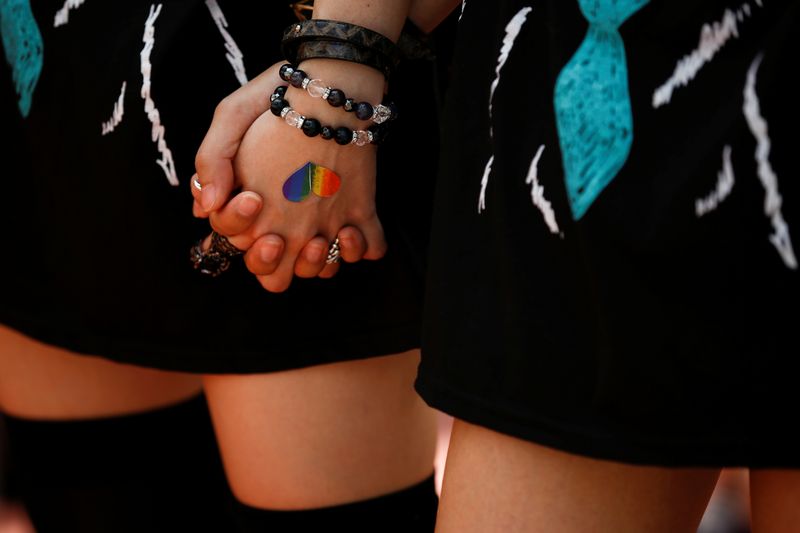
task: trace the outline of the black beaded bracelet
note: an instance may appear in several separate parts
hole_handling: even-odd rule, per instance
[[[283,118],[287,124],[302,130],[305,135],[309,137],[321,136],[325,140],[333,140],[340,145],[354,144],[358,146],[364,146],[370,144],[378,145],[385,139],[389,124],[374,125],[365,130],[352,130],[346,127],[335,127],[322,125],[319,120],[305,117],[293,109],[285,97],[288,86],[278,86],[270,97],[271,104],[270,109],[275,116]]]
[[[290,64],[283,64],[279,70],[279,74],[282,79],[290,83],[293,87],[306,90],[311,97],[321,98],[333,107],[342,107],[345,111],[354,113],[359,120],[370,121],[379,124],[396,119],[398,114],[397,106],[393,103],[373,105],[367,102],[357,102],[351,98],[347,98],[342,90],[331,87],[321,80],[317,79],[310,79],[304,71],[298,69]]]
[[[308,42],[330,42],[347,43],[355,50],[372,52],[368,54],[349,54],[353,57],[335,57],[339,59],[361,62],[379,70],[388,77],[401,61],[401,53],[396,44],[381,34],[357,25],[338,21],[318,19],[312,19],[290,25],[284,32],[281,46],[284,57],[293,62],[298,63],[298,51],[301,44]],[[342,55],[344,48],[339,47],[336,51],[338,55]],[[325,54],[324,47],[315,52]],[[317,55],[314,57],[330,57]]]

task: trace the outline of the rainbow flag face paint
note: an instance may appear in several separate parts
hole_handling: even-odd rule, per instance
[[[335,194],[339,190],[341,183],[341,178],[332,170],[323,166],[308,161],[308,163],[293,173],[286,181],[283,186],[283,192],[285,197],[292,202],[300,202],[307,198],[311,192],[320,197],[329,197]]]

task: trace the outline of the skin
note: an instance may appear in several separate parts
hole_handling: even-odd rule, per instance
[[[0,325],[0,411],[23,418],[42,420],[64,420],[97,418],[137,413],[175,404],[200,394],[202,384],[199,376],[148,369],[116,363],[97,357],[76,357],[73,353],[35,341],[9,328]]]
[[[642,533],[695,533],[719,476],[719,470],[642,467],[592,459],[550,449],[457,420],[451,437],[436,532],[441,533],[500,533],[555,531],[562,533]]]
[[[228,479],[235,495],[240,501],[259,508],[292,510],[322,507],[362,500],[393,492],[420,482],[432,474],[436,437],[436,416],[412,390],[419,358],[418,350],[404,354],[325,365],[278,373],[242,376],[207,376],[205,385]]]

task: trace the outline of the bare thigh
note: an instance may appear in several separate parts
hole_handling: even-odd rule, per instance
[[[785,533],[800,532],[800,471],[794,470],[754,470],[750,470],[750,484],[752,527],[753,533]]]
[[[202,386],[199,376],[154,370],[111,362],[102,358],[82,356],[36,341],[0,325],[0,410],[21,418],[60,420],[95,418],[122,415],[146,411],[180,402],[199,393]]]
[[[366,499],[395,491],[421,481],[432,473],[436,434],[435,412],[427,407],[412,389],[420,355],[416,351],[403,354],[274,373],[243,376],[206,376],[206,392],[229,481],[237,498],[252,506],[270,509],[298,509],[322,507]]]
[[[554,450],[457,420],[454,425],[445,472],[437,529],[438,533],[502,532],[617,533],[687,533],[696,531],[719,475],[719,470],[642,467],[592,459]]]

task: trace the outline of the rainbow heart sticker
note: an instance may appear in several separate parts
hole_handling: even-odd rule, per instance
[[[339,190],[341,183],[341,178],[332,170],[323,166],[308,161],[308,163],[294,172],[286,181],[283,186],[283,193],[286,198],[293,202],[300,202],[307,198],[311,192],[320,197],[329,197],[335,194]]]

